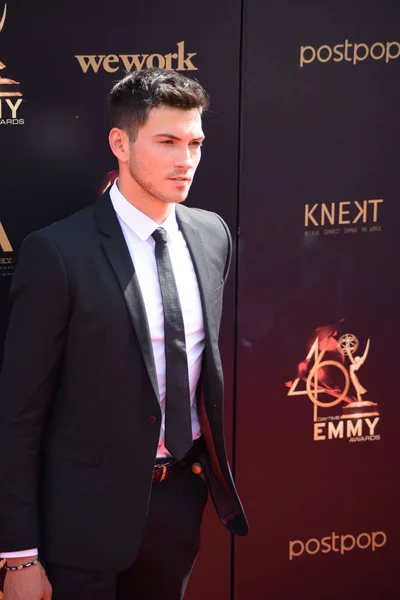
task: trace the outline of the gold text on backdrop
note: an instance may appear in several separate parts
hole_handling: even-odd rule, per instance
[[[383,199],[374,199],[370,200],[365,200],[361,203],[357,201],[348,201],[326,203],[316,203],[312,205],[308,204],[305,205],[305,228],[311,224],[316,226],[328,224],[333,225],[339,224],[340,225],[348,224],[365,223],[370,219],[375,224],[378,220],[378,216],[379,204],[383,203]]]
[[[198,69],[192,62],[193,57],[197,56],[197,53],[185,53],[185,40],[177,43],[178,52],[170,53],[164,55],[160,54],[135,54],[85,55],[74,55],[84,73],[92,72],[97,73],[102,69],[109,73],[114,73],[120,70],[128,72],[145,68],[164,68],[168,70],[185,71],[193,71]]]
[[[366,341],[365,347],[360,351],[359,341],[352,333],[346,333],[338,339],[336,326],[329,325],[318,328],[314,333],[314,340],[307,355],[299,365],[296,379],[285,383],[289,388],[288,396],[307,396],[313,405],[313,441],[321,441],[337,439],[346,439],[350,442],[380,441],[380,436],[377,432],[380,416],[377,403],[365,397],[367,390],[361,384],[358,372],[365,365],[370,349],[370,339]]]
[[[0,125],[20,125],[24,124],[24,119],[18,118],[18,110],[22,102],[22,97],[23,95],[20,90],[20,82],[8,77],[2,77],[0,74]],[[5,4],[0,21],[0,33],[5,25],[7,14],[7,4]],[[6,70],[6,64],[0,60],[0,71]],[[15,98],[19,98],[15,100],[10,98]]]
[[[309,236],[352,234],[361,234],[375,232],[381,232],[382,228],[380,220],[384,199],[376,199],[332,202],[328,203],[322,202],[304,204],[304,226],[305,228],[304,235]]]
[[[11,276],[14,270],[14,266],[13,249],[9,239],[3,226],[0,221],[0,277],[7,276]]]
[[[324,537],[320,540],[316,538],[312,538],[305,542],[298,540],[289,541],[289,561],[306,553],[309,555],[315,555],[320,552],[324,554],[332,552],[340,553],[342,555],[357,548],[364,550],[369,548],[373,553],[376,549],[384,547],[388,539],[386,533],[382,531],[368,533],[361,533],[356,536],[349,534],[340,535],[333,532],[331,536]]]
[[[355,65],[369,58],[376,61],[383,60],[387,63],[400,57],[400,44],[398,41],[384,42],[377,42],[371,45],[363,43],[350,43],[347,39],[341,44],[336,44],[335,46],[323,45],[317,48],[310,45],[300,47],[300,68],[308,64],[312,63],[316,60],[321,63],[327,63],[331,61],[337,63],[344,61]]]
[[[5,253],[7,252],[11,252],[14,250],[13,249],[1,222],[0,223],[0,247],[1,251]]]

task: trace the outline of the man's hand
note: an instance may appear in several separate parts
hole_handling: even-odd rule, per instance
[[[52,590],[51,585],[41,564],[38,564],[19,571],[8,571],[5,578],[3,600],[51,600],[52,596]],[[27,557],[22,559],[8,559],[7,562],[10,566],[24,562],[29,562],[37,557]]]

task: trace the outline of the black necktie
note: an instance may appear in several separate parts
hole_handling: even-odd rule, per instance
[[[179,461],[188,451],[192,445],[191,413],[190,406],[190,393],[184,324],[178,293],[167,244],[166,231],[162,228],[157,228],[152,235],[155,241],[155,254],[159,278],[164,314],[165,349],[166,363],[166,397],[165,420],[165,448]]]

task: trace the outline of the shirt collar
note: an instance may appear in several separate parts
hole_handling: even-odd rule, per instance
[[[113,184],[109,192],[112,204],[115,211],[118,216],[142,241],[146,241],[158,227],[164,228],[167,233],[167,238],[172,239],[178,232],[178,224],[176,218],[175,206],[173,203],[173,209],[165,221],[161,225],[157,223],[134,206],[121,194],[117,184],[118,178]]]

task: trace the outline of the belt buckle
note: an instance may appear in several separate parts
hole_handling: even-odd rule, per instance
[[[159,480],[159,482],[163,481],[166,477],[167,469],[168,468],[166,464],[163,464],[162,467],[162,472],[161,476]]]

